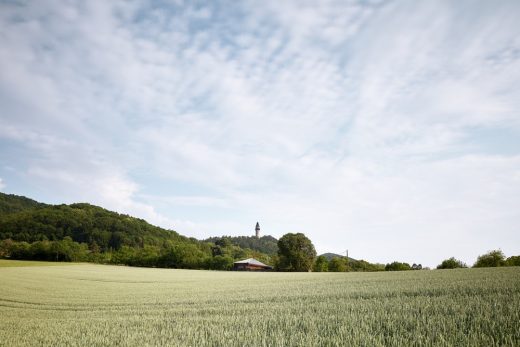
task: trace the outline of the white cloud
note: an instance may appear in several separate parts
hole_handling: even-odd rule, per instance
[[[482,153],[475,149],[474,129],[484,129],[498,138],[502,127],[519,134],[520,31],[516,23],[520,9],[516,3],[389,2],[269,2],[237,4],[236,14],[221,3],[211,7],[177,4],[174,12],[140,2],[73,2],[29,3],[21,7],[1,5],[0,100],[4,106],[0,115],[0,139],[11,143],[4,160],[14,162],[21,177],[68,202],[84,200],[149,219],[155,223],[201,237],[223,233],[243,233],[251,219],[263,218],[266,232],[279,235],[292,230],[308,233],[322,252],[338,246],[373,261],[408,260],[435,265],[443,256],[459,255],[467,261],[490,248],[520,243],[512,230],[520,219],[514,206],[519,204],[518,179],[518,151]],[[201,207],[227,210],[220,218],[197,212]],[[495,245],[490,234],[503,242]]]

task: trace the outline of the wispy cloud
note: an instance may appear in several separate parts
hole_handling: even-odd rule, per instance
[[[404,260],[434,264],[445,256],[458,255],[469,262],[480,252],[499,246],[507,253],[517,252],[520,195],[519,186],[520,126],[520,28],[517,23],[520,7],[516,2],[437,2],[378,1],[262,2],[194,4],[142,2],[52,1],[44,3],[4,3],[0,5],[0,103],[0,159],[15,169],[0,172],[10,191],[58,201],[88,201],[146,218],[158,224],[200,237],[223,233],[245,234],[259,218],[266,233],[306,232],[322,251],[348,247],[354,255],[376,261]]]

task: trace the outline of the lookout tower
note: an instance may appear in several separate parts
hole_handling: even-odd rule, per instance
[[[257,239],[259,238],[260,228],[258,221],[256,224],[255,231],[255,235]]]

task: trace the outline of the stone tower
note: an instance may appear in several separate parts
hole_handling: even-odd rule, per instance
[[[255,234],[256,238],[259,238],[260,228],[258,221],[256,224],[255,230]]]

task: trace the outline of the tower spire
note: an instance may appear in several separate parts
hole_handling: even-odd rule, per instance
[[[256,224],[255,230],[255,234],[256,238],[259,238],[260,228],[258,221]]]

